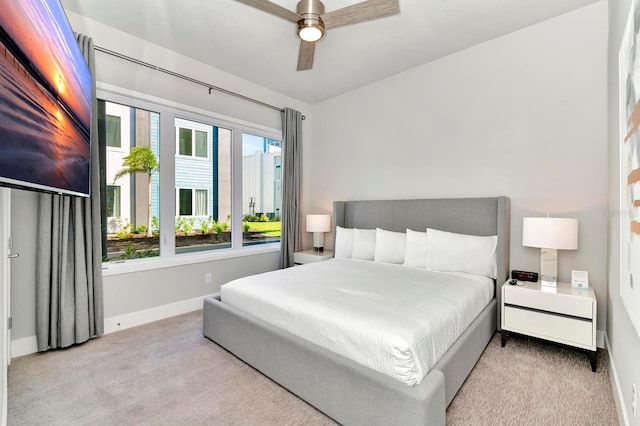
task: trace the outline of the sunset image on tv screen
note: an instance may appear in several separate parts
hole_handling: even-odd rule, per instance
[[[17,186],[86,196],[89,192],[89,176],[92,81],[90,73],[59,0],[3,0],[0,10],[0,182]]]

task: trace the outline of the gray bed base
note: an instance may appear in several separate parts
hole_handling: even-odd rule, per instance
[[[499,299],[493,299],[418,386],[411,387],[264,322],[247,313],[222,303],[218,294],[205,299],[203,327],[204,335],[337,421],[346,425],[444,425],[446,409],[482,353],[499,324]],[[382,201],[334,202],[334,222],[339,226],[365,228],[379,227],[390,230],[403,231],[407,228],[420,230],[430,227],[449,231],[479,235],[498,235],[498,283],[502,284],[506,279],[508,270],[509,236],[509,201],[505,196],[496,198]]]

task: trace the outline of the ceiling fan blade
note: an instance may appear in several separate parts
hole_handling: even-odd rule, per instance
[[[267,0],[237,0],[238,2],[254,7],[263,11],[277,16],[292,22],[297,22],[302,18],[297,14],[279,5]]]
[[[329,12],[321,16],[326,29],[358,23],[393,15],[400,13],[399,4],[399,0],[368,0],[356,4]]]
[[[312,69],[313,63],[315,46],[315,42],[311,42],[301,41],[299,53],[297,71],[300,71]]]

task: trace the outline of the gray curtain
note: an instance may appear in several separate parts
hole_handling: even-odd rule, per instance
[[[282,190],[281,245],[280,268],[286,268],[294,264],[293,255],[300,245],[299,219],[300,211],[301,157],[301,146],[302,134],[301,123],[302,117],[301,113],[289,108],[284,108],[282,115],[283,141]]]
[[[93,77],[91,133],[91,180],[90,184],[91,196],[87,198],[50,194],[39,194],[38,209],[36,268],[36,328],[38,351],[65,347],[82,342],[104,333],[103,295],[101,263],[102,259],[100,205],[100,177],[97,123],[97,103],[95,93],[95,71],[93,42],[91,38],[77,34],[77,40]]]

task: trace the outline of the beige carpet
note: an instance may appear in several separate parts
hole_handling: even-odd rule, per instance
[[[202,336],[202,312],[199,311],[108,335],[77,347],[15,359],[9,369],[9,390],[8,425],[215,425],[331,425],[333,421]],[[585,355],[575,351],[512,337],[505,348],[500,348],[498,335],[491,343],[447,412],[447,423],[453,425],[522,425],[526,424],[551,425],[617,425],[617,419],[604,354],[599,352],[598,373],[592,373]]]

